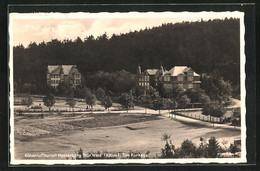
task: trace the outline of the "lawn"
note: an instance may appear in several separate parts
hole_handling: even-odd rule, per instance
[[[31,115],[21,116],[17,116],[15,119],[15,136],[19,139],[24,141],[28,141],[33,138],[36,138],[46,136],[50,136],[54,134],[61,133],[66,131],[79,130],[83,130],[86,128],[109,127],[112,126],[122,125],[147,121],[160,119],[161,118],[157,115],[131,114],[109,113],[102,113],[98,114],[97,113],[93,114],[87,114],[79,115],[71,116],[73,115],[68,116],[64,115],[49,115],[42,118],[35,116]]]
[[[197,125],[190,125],[173,120],[169,118],[156,115],[142,114],[125,114],[89,114],[82,117],[79,114],[74,117],[67,117],[55,115],[43,118],[45,119],[30,118],[22,116],[15,119],[15,159],[27,159],[24,154],[29,153],[33,154],[37,153],[52,154],[74,154],[80,148],[84,149],[84,153],[91,152],[122,152],[126,153],[130,151],[138,151],[143,154],[150,150],[149,158],[153,158],[160,155],[161,148],[164,146],[164,142],[160,140],[163,133],[169,133],[173,142],[176,147],[180,146],[183,140],[190,139],[198,145],[200,137],[209,138],[214,136],[221,142],[224,140],[230,143],[232,143],[235,138],[240,138],[241,133],[237,130],[229,130],[206,127],[202,127]],[[46,159],[67,159],[64,157],[48,158]],[[28,158],[31,159],[44,159],[42,158]]]

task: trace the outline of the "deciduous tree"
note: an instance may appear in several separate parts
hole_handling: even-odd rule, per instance
[[[180,97],[177,99],[177,101],[180,107],[182,107],[184,110],[186,108],[189,103],[190,105],[190,97],[189,99],[187,95],[184,95]]]
[[[30,111],[29,108],[33,103],[33,100],[31,96],[27,96],[24,100],[23,98],[24,101],[22,102],[27,106],[28,110],[29,111]]]
[[[53,95],[49,93],[49,94],[46,95],[43,99],[44,105],[49,108],[49,114],[51,112],[51,108],[55,103],[55,99]]]
[[[67,104],[71,107],[69,108],[72,108],[73,112],[74,115],[74,108],[77,102],[73,97],[73,94],[71,94],[67,96],[66,100]]]
[[[112,101],[110,97],[111,96],[107,96],[102,100],[101,104],[105,107],[106,110],[107,108],[108,112],[109,114],[109,108],[112,107]]]
[[[86,104],[91,106],[91,113],[93,113],[93,106],[95,105],[96,101],[97,100],[95,95],[93,94],[88,94],[85,99],[86,100]]]
[[[158,92],[156,92],[152,98],[153,109],[156,110],[158,110],[159,111],[159,115],[160,115],[160,111],[165,107],[166,104],[165,99],[160,96]]]
[[[139,96],[138,100],[141,105],[144,106],[145,110],[145,113],[147,113],[147,108],[151,107],[152,101],[151,96],[148,94],[145,95],[144,93],[143,95]]]
[[[61,82],[57,87],[57,89],[59,96],[66,96],[66,95],[69,90],[68,86],[63,82]]]
[[[204,104],[203,103],[202,114],[208,116],[209,114],[210,118],[210,122],[211,120],[211,116],[217,117],[221,117],[225,114],[226,110],[223,106],[223,105],[218,102],[218,101],[215,101],[211,102],[208,103]],[[214,127],[214,123],[213,121],[213,125]]]
[[[99,87],[95,92],[95,93],[97,100],[98,100],[102,101],[105,97],[105,91],[101,88]]]
[[[127,110],[127,114],[129,109],[129,108],[134,107],[134,99],[132,94],[131,93],[127,94],[128,93],[124,93],[120,96],[119,101],[120,105],[121,104],[123,108]]]
[[[209,96],[211,100],[215,101],[219,101],[219,103],[224,103],[230,101],[230,99],[232,91],[231,85],[228,81],[224,81],[223,77],[218,73],[217,72],[215,73],[210,75],[206,75],[202,77],[202,81],[201,86],[205,91],[205,93]]]

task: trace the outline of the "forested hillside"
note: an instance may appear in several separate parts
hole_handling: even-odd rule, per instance
[[[215,20],[195,22],[186,22],[174,24],[169,23],[154,28],[137,31],[119,35],[114,35],[110,38],[105,34],[95,38],[91,35],[82,40],[78,38],[75,40],[53,40],[50,42],[43,42],[39,44],[32,43],[26,48],[22,45],[14,47],[14,77],[15,81],[21,80],[22,83],[45,84],[47,65],[62,64],[76,64],[81,72],[84,76],[90,72],[95,72],[101,70],[105,72],[112,72],[124,69],[135,74],[137,65],[141,65],[142,69],[149,68],[157,68],[162,64],[167,70],[176,65],[184,65],[192,67],[198,73],[211,73],[218,70],[225,80],[230,81],[234,87],[239,87],[240,71],[240,64],[239,19],[226,19],[224,20]]]

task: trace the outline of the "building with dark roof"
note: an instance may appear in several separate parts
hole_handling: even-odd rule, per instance
[[[81,84],[81,75],[76,66],[77,65],[48,65],[47,70],[47,85],[53,88],[57,88],[58,85],[62,82],[64,82],[69,88],[74,89],[75,89],[77,85]]]
[[[142,72],[140,66],[138,66],[137,71],[137,83],[138,87],[142,87],[147,90],[151,87],[155,87],[161,82],[165,88],[171,89],[175,85],[177,85],[185,90],[190,89],[195,89],[200,87],[200,75],[193,71],[192,68],[185,66],[176,66],[169,70],[170,71],[165,70],[161,65],[160,69],[146,69],[146,70]]]

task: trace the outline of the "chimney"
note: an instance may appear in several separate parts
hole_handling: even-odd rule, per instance
[[[138,64],[137,70],[137,74],[141,74],[141,68]]]

